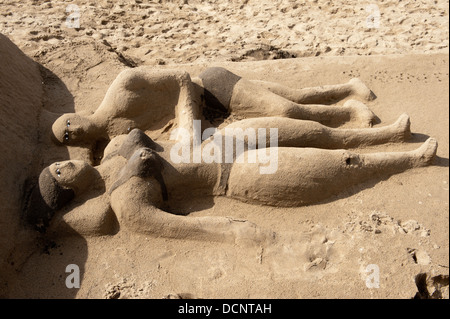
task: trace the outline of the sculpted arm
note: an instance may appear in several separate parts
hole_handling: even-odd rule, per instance
[[[175,215],[166,212],[156,207],[153,203],[161,200],[158,184],[150,179],[145,180],[138,177],[131,177],[128,181],[114,190],[111,195],[111,205],[116,215],[121,226],[131,231],[156,237],[210,241],[234,243],[259,244],[269,239],[273,236],[269,233],[265,233],[256,225],[248,221],[241,221],[226,217],[217,217],[211,216],[195,217]]]
[[[74,203],[57,212],[52,220],[48,231],[56,233],[59,235],[69,235],[78,234],[84,236],[97,236],[113,234],[117,227],[117,220],[111,208],[108,196],[105,195],[89,199],[80,204]]]

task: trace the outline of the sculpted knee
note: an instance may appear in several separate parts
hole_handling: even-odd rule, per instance
[[[296,118],[298,111],[296,106],[292,104],[289,103],[282,107],[281,107],[279,112],[280,112],[279,116],[289,118]]]

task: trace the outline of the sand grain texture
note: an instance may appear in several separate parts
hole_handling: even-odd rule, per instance
[[[308,7],[297,1],[163,1],[159,3],[140,1],[73,1],[82,9],[80,29],[69,29],[65,25],[67,3],[51,1],[0,1],[0,32],[9,37],[0,37],[0,297],[20,298],[163,298],[176,295],[193,298],[410,298],[431,295],[448,298],[449,222],[449,146],[448,1],[380,2],[381,24],[380,29],[367,29],[365,5],[352,5],[350,1],[312,1]],[[376,179],[344,191],[340,195],[319,204],[300,208],[282,208],[250,205],[226,198],[205,198],[184,203],[183,211],[194,216],[230,216],[251,221],[278,234],[278,240],[273,246],[259,247],[149,237],[121,230],[115,235],[99,237],[66,236],[41,236],[22,227],[20,222],[24,195],[42,169],[53,162],[73,158],[89,160],[89,153],[83,148],[58,146],[50,138],[51,123],[63,112],[93,112],[100,104],[110,84],[121,71],[139,65],[149,65],[159,69],[180,68],[197,77],[206,67],[220,66],[248,79],[272,81],[295,88],[344,83],[357,76],[378,96],[367,104],[380,120],[375,127],[392,123],[404,112],[410,114],[413,134],[410,141],[355,149],[359,152],[402,151],[415,149],[431,135],[440,143],[433,166],[410,170],[386,179]],[[65,284],[68,264],[79,264],[82,276],[80,289],[68,289]],[[367,266],[374,264],[380,268],[380,288],[371,290],[366,286]],[[159,131],[147,131],[154,139],[168,138]]]

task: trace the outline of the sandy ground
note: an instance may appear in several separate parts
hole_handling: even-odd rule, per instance
[[[448,51],[448,1],[423,0],[419,1],[340,1],[318,0],[306,2],[291,0],[251,0],[213,1],[185,0],[163,1],[85,1],[47,1],[31,0],[21,1],[1,0],[0,4],[2,8],[0,16],[0,30],[28,52],[41,55],[59,48],[63,49],[81,40],[95,39],[129,59],[131,63],[142,63],[151,64],[241,60],[294,56],[302,57],[325,55],[329,56],[418,53]],[[66,20],[71,14],[79,17],[79,28],[67,28],[77,24],[67,25]],[[74,11],[69,5],[77,5],[78,11]]]
[[[186,203],[193,216],[231,216],[249,220],[278,234],[282,240],[275,246],[252,248],[224,244],[151,238],[123,231],[113,236],[84,238],[78,236],[44,238],[31,245],[20,231],[15,239],[18,245],[8,259],[12,269],[8,274],[8,298],[163,298],[171,294],[197,298],[413,298],[418,291],[416,280],[421,273],[435,278],[436,293],[448,299],[449,235],[449,191],[448,1],[384,2],[378,6],[382,14],[379,29],[366,29],[366,5],[352,5],[319,0],[309,7],[290,1],[268,1],[256,6],[252,1],[199,3],[194,1],[153,3],[138,1],[131,5],[74,1],[82,10],[80,29],[69,29],[64,26],[66,4],[49,1],[1,1],[0,32],[8,36],[28,55],[45,67],[41,72],[44,91],[36,169],[64,159],[86,157],[86,152],[77,148],[64,148],[54,145],[49,137],[50,112],[93,111],[98,106],[110,84],[121,70],[136,65],[154,65],[158,68],[173,68],[175,64],[195,76],[208,66],[223,66],[244,77],[279,82],[295,88],[347,82],[351,77],[360,77],[378,97],[367,104],[380,120],[379,126],[391,123],[404,111],[411,116],[413,137],[408,143],[386,145],[357,150],[361,152],[408,150],[415,148],[430,135],[439,141],[438,156],[433,166],[408,171],[383,180],[374,180],[343,192],[340,196],[314,206],[285,209],[250,205],[223,198],[206,198],[200,202]],[[67,264],[77,264],[82,269],[81,289],[68,289],[65,284]],[[377,265],[380,270],[380,288],[366,287],[367,265]],[[287,54],[303,58],[272,61],[250,61],[283,57]]]

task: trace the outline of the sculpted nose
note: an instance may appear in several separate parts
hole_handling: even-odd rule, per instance
[[[60,166],[64,168],[73,169],[75,166],[75,164],[69,161],[64,163]]]
[[[75,133],[79,133],[83,130],[82,129],[80,125],[71,124],[73,125],[70,125],[70,131],[74,132]]]

